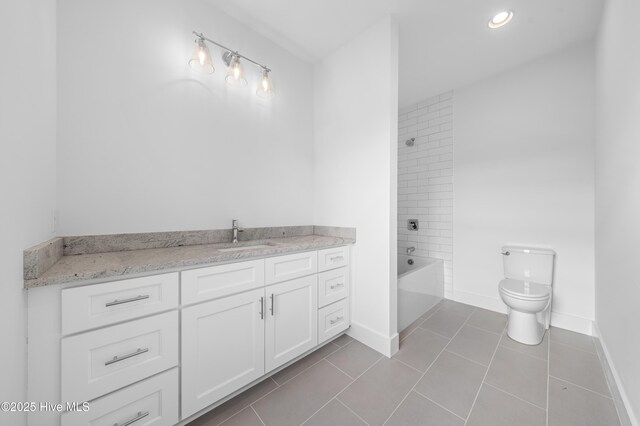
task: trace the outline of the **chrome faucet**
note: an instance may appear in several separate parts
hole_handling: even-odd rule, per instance
[[[408,247],[406,250],[407,255],[411,255],[415,250],[415,247]]]
[[[232,243],[238,243],[238,232],[242,232],[245,230],[238,226],[238,221],[237,219],[233,219],[232,222],[232,226],[233,236]]]

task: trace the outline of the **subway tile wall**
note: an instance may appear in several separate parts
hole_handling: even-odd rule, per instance
[[[444,265],[445,297],[452,298],[453,283],[453,106],[453,94],[452,90],[399,110],[398,171],[398,253],[405,253],[407,247],[416,247],[415,255],[443,259]],[[418,219],[420,227],[418,231],[407,230],[407,219]],[[413,147],[406,146],[406,141],[411,138],[416,138]]]

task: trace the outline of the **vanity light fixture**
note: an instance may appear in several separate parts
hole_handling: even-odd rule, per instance
[[[206,42],[209,42],[223,49],[222,59],[228,67],[225,79],[230,86],[243,87],[247,85],[247,82],[241,60],[245,60],[254,64],[261,69],[256,94],[263,98],[271,98],[274,94],[274,90],[272,81],[269,74],[272,71],[267,66],[259,63],[211,39],[206,37],[202,33],[192,32],[197,36],[195,49],[189,64],[191,68],[199,72],[212,74],[215,70]]]
[[[271,98],[274,94],[274,90],[273,83],[269,75],[269,70],[264,69],[261,76],[256,93],[259,97],[266,98]]]
[[[494,29],[500,28],[510,22],[514,15],[514,12],[511,10],[506,10],[498,13],[491,18],[487,24],[489,28]]]
[[[247,85],[247,81],[244,75],[244,71],[239,57],[236,53],[226,52],[223,55],[223,59],[228,66],[228,69],[225,78],[226,82],[231,86],[238,87],[243,87]]]

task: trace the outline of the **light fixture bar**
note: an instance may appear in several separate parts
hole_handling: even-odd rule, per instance
[[[243,55],[238,52],[223,45],[211,39],[204,36],[203,33],[199,33],[193,30],[193,34],[200,38],[200,39],[205,40],[229,52],[238,57],[248,61],[260,67],[266,71],[271,71],[271,69],[266,66],[259,63]]]

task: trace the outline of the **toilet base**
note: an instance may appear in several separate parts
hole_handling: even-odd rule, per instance
[[[508,321],[507,333],[510,338],[520,343],[528,345],[537,345],[541,343],[544,337],[545,329],[543,325],[538,321],[536,313],[520,312],[510,308],[510,311]]]

